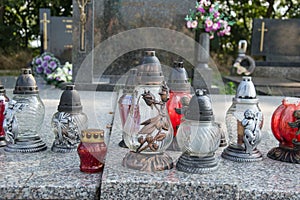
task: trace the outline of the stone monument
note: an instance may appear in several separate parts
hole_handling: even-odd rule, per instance
[[[168,71],[174,60],[183,60],[186,64],[186,68],[190,78],[192,77],[193,67],[197,65],[194,60],[194,54],[195,38],[194,33],[188,30],[185,25],[186,23],[184,19],[189,9],[194,7],[194,1],[180,0],[112,0],[108,1],[102,0],[73,0],[73,79],[78,90],[82,89],[87,90],[113,90],[116,84],[121,82],[124,83],[126,79],[123,75],[138,64],[144,50],[155,50],[162,64],[165,77],[168,77]]]
[[[50,52],[54,54],[60,61],[63,64],[68,61],[68,62],[72,62],[72,26],[73,20],[72,22],[72,17],[63,17],[51,16],[50,9],[41,8],[39,11],[40,26],[41,48],[41,53],[46,52]]]

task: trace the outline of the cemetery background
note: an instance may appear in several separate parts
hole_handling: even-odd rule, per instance
[[[30,1],[20,2],[19,1],[0,1],[0,38],[2,38],[0,45],[2,54],[0,60],[2,74],[12,74],[17,75],[20,68],[26,66],[32,59],[40,53],[40,48],[33,48],[29,46],[29,41],[34,39],[41,38],[39,30],[40,23],[39,8],[50,8],[52,16],[71,16],[74,12],[78,12],[78,8],[72,5],[75,1],[67,1],[61,2],[53,0],[41,1]],[[298,1],[290,1],[285,3],[278,1],[273,1],[258,1],[254,3],[243,4],[241,0],[234,3],[229,1],[221,1],[224,11],[230,12],[236,22],[232,29],[232,33],[230,37],[216,38],[211,41],[211,55],[222,75],[229,75],[234,60],[237,54],[237,44],[240,39],[246,39],[249,47],[246,54],[250,55],[252,24],[253,18],[276,18],[278,19],[299,18],[299,5]],[[146,15],[141,17],[139,13],[131,18],[135,19],[130,28],[138,26],[146,22],[145,26],[156,24],[172,29],[177,30],[181,29],[183,33],[193,38],[195,34],[183,27],[185,14],[187,13],[188,9],[193,7],[194,1],[184,1],[182,3],[163,8],[159,8],[159,3],[148,11],[157,13],[148,19]],[[103,3],[104,7],[98,7],[104,11],[102,18],[95,28],[95,41],[102,41],[108,37],[126,29],[120,20],[116,17],[120,14],[118,10],[118,6],[123,5],[123,12],[129,8],[134,11],[138,11],[139,1],[106,1],[97,1],[98,6]],[[125,63],[126,66],[134,65],[138,62],[140,55],[133,52],[125,55],[111,65],[114,66],[106,71],[108,75],[113,68],[119,68],[120,73],[123,73],[124,68],[120,69],[119,63]],[[170,19],[163,21],[158,19],[163,9],[174,11],[172,16],[166,16]],[[163,61],[171,63],[175,55],[173,55]],[[165,57],[166,52],[161,51],[157,53]],[[187,70],[191,73],[190,66],[186,63]],[[179,25],[173,25],[171,21],[176,21]],[[105,29],[98,29],[103,26]],[[18,10],[18,12],[13,12],[13,10]]]
[[[74,199],[83,198],[99,199],[100,174],[88,175],[79,172],[78,167],[78,158],[75,153],[66,160],[65,155],[55,156],[49,152],[43,154],[38,154],[33,158],[29,155],[17,155],[23,165],[19,166],[18,162],[14,162],[15,167],[8,169],[11,166],[7,165],[2,170],[2,175],[10,181],[9,190],[4,191],[3,194],[10,195],[10,198],[21,198],[23,194],[25,198],[63,198],[67,196]],[[221,172],[214,174],[213,179],[210,174],[200,176],[185,174],[181,177],[175,176],[172,170],[171,173],[165,172],[164,176],[173,181],[189,180],[194,177],[193,183],[203,183],[199,179],[203,178],[211,181],[203,186],[188,184],[196,187],[191,193],[190,187],[182,186],[188,190],[185,194],[193,194],[198,195],[200,189],[203,196],[219,199],[215,195],[222,198],[229,196],[229,199],[238,198],[250,199],[250,197],[263,199],[268,197],[275,199],[281,198],[284,199],[291,197],[285,195],[290,195],[298,200],[299,194],[297,186],[298,179],[294,179],[297,166],[293,165],[291,167],[286,162],[281,165],[274,165],[273,161],[265,159],[267,162],[257,163],[252,170],[260,172],[253,178],[252,173],[247,173],[248,178],[244,179],[244,173],[245,169],[244,165],[239,165],[243,170],[238,170],[235,162],[233,167],[230,162],[222,162],[225,166],[225,176]],[[105,123],[111,122],[112,115],[108,113],[113,109],[110,101],[111,93],[97,93],[102,97],[90,95],[91,93],[87,91],[82,91],[81,95],[82,99],[85,103],[84,107],[91,116],[90,119],[96,119],[102,122],[101,127],[105,127]],[[40,88],[43,98],[48,106],[47,117],[50,118],[57,108],[59,93],[56,89],[46,86]],[[276,105],[281,101],[281,97],[262,97],[260,100],[266,104],[261,104],[263,108],[267,109],[268,117]],[[50,145],[53,140],[53,135],[49,134],[50,130],[48,123],[42,134],[47,136],[47,141]],[[263,177],[277,171],[282,169],[285,173],[278,176],[272,176],[266,181]],[[226,175],[232,169],[236,170],[235,176],[240,180],[233,183],[232,177]],[[164,186],[159,186],[159,190],[156,194],[163,195],[167,193]],[[21,183],[20,187],[16,189],[19,185],[14,182],[15,178],[6,174],[17,174],[18,183]],[[100,102],[106,105],[104,111],[94,102]],[[61,187],[56,187],[56,184],[65,186],[68,191],[61,192]],[[267,184],[274,184],[276,186],[267,188],[267,193],[263,193]],[[218,105],[222,110],[230,105],[223,106],[224,100],[219,101],[222,105]],[[121,139],[119,137],[114,139],[109,143],[113,145]],[[282,192],[278,195],[272,188],[280,188]],[[247,191],[240,191],[238,186],[245,187]],[[62,165],[68,167],[61,169],[57,163],[63,163]],[[14,161],[16,157],[8,156],[9,161]],[[267,144],[262,145],[265,152],[267,151]],[[147,182],[153,178],[144,176]],[[124,194],[124,187],[120,189],[120,194]],[[134,193],[128,190],[128,197]],[[243,180],[254,180],[255,183],[249,182]],[[48,187],[49,181],[53,184],[50,188]],[[117,130],[119,126],[114,126],[112,129]],[[212,185],[217,182],[224,186],[216,185]],[[216,56],[225,56],[221,52]],[[258,190],[252,188],[258,184]],[[14,82],[11,82],[9,87],[13,87]],[[229,103],[232,99],[228,99],[224,102]],[[211,185],[218,187],[211,190]],[[12,89],[7,90],[11,96]],[[263,169],[271,165],[271,168],[265,170]],[[29,158],[30,167],[26,164]],[[25,180],[29,180],[24,183],[18,180]],[[218,114],[220,119],[225,117]],[[297,192],[290,192],[294,188]],[[223,190],[229,194],[222,194]],[[224,179],[220,180],[220,177],[226,179],[224,184]],[[34,163],[37,159],[40,163]],[[111,186],[108,184],[102,184],[105,186]],[[88,184],[85,180],[91,181]],[[237,54],[233,50],[233,55]],[[228,66],[227,71],[232,66]],[[120,136],[120,134],[115,134],[115,136]],[[159,176],[157,179],[163,180]],[[289,190],[285,190],[286,185]],[[19,168],[23,173],[20,174]],[[116,176],[118,180],[122,179]],[[135,186],[141,184],[132,184]],[[93,116],[96,112],[97,116]],[[62,179],[65,182],[61,183]],[[192,34],[188,32],[185,34]],[[291,180],[297,181],[295,183]],[[95,111],[94,106],[97,108]],[[109,167],[114,166],[106,165]],[[40,171],[43,165],[42,171]],[[113,179],[112,183],[115,183]]]

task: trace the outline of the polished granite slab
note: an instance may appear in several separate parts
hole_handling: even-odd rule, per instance
[[[293,200],[300,199],[300,180],[299,175],[300,165],[281,162],[269,159],[266,155],[271,148],[278,146],[277,142],[270,130],[270,123],[271,115],[280,103],[283,97],[259,96],[260,104],[264,117],[263,137],[258,149],[263,153],[263,160],[259,162],[247,163],[239,163],[223,159],[220,155],[224,148],[220,148],[215,154],[219,160],[219,166],[217,171],[204,174],[190,174],[178,171],[174,168],[170,170],[150,173],[130,169],[122,166],[122,161],[125,155],[130,150],[119,147],[118,144],[121,139],[121,126],[119,114],[117,108],[115,114],[105,167],[102,178],[101,191],[101,199],[204,199],[270,199],[288,199]],[[216,95],[212,97],[213,107],[217,122],[224,123],[225,114],[231,103],[231,96]],[[169,151],[167,153],[172,157],[175,165],[181,153]]]
[[[13,153],[5,152],[3,148],[0,149],[0,199],[77,199],[99,199],[101,180],[102,173],[90,174],[81,172],[79,168],[80,161],[77,152],[68,153],[64,154],[51,152],[51,147],[54,140],[54,136],[50,124],[52,116],[57,110],[60,96],[63,91],[52,87],[39,85],[40,95],[45,106],[45,118],[40,132],[40,136],[47,145],[47,150],[42,152],[32,153]],[[92,92],[80,91],[81,101],[83,106],[83,110],[88,116],[89,128],[105,129],[107,143],[110,131],[106,126],[112,122],[113,116],[112,114],[115,100],[114,93],[110,92]],[[12,97],[12,89],[8,89],[7,93],[10,98]],[[30,124],[30,119],[27,120]]]

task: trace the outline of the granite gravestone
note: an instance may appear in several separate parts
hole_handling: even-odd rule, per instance
[[[184,19],[189,9],[195,7],[195,1],[179,0],[109,0],[73,0],[73,19],[74,23],[73,34],[73,79],[77,85],[76,89],[104,90],[101,85],[107,83],[109,84],[114,83],[131,68],[136,66],[143,56],[142,54],[145,49],[155,50],[158,57],[163,65],[171,66],[174,60],[179,58],[180,53],[178,49],[186,54],[193,55],[194,47],[191,43],[184,44],[182,40],[176,40],[171,29],[194,40],[194,34],[185,27],[186,23]],[[187,70],[191,78],[191,71]],[[173,36],[173,41],[169,42],[172,38]],[[164,30],[157,30],[161,28]],[[149,31],[151,28],[153,32]]]
[[[43,8],[39,10],[40,24],[41,47],[41,52],[50,52],[54,54],[60,61],[63,64],[68,61],[68,62],[72,62],[72,24],[73,22],[72,17],[63,17],[51,16],[50,9],[43,9]]]
[[[252,43],[251,50],[251,54],[255,56],[261,56],[265,57],[264,62],[258,62],[257,65],[287,66],[296,66],[300,67],[300,19],[290,19],[286,20],[274,19],[254,19],[253,24]]]

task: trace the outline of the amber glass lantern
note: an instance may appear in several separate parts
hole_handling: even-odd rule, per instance
[[[46,150],[47,148],[46,144],[42,140],[39,135],[40,130],[43,122],[45,113],[45,109],[44,105],[39,96],[39,91],[32,73],[31,69],[27,68],[23,68],[21,74],[17,79],[15,88],[13,92],[14,95],[12,99],[8,104],[5,117],[5,129],[7,144],[4,151],[15,152],[36,152]]]
[[[223,158],[239,162],[247,162],[258,161],[262,160],[262,156],[261,152],[257,148],[257,147],[261,140],[262,135],[261,130],[263,123],[263,116],[261,112],[260,108],[258,104],[259,102],[256,96],[255,88],[253,83],[251,77],[243,77],[243,79],[239,85],[237,89],[236,96],[233,98],[231,107],[228,110],[226,114],[226,123],[229,139],[229,146],[223,151],[222,156]]]
[[[89,173],[93,173],[102,172],[104,167],[106,152],[107,154],[107,148],[105,143],[104,142],[104,132],[103,130],[95,129],[85,129],[87,130],[82,130],[81,135],[81,141],[79,145],[78,146],[77,151],[80,158],[80,170],[83,172]]]
[[[137,85],[134,90],[132,100],[132,102],[128,116],[123,129],[124,134],[123,136],[126,144],[130,151],[123,160],[123,166],[134,169],[146,171],[158,171],[172,168],[173,164],[172,158],[164,152],[168,148],[172,141],[173,135],[173,131],[166,106],[166,104],[169,98],[168,88],[163,82],[164,78],[163,77],[160,63],[154,51],[146,51],[141,63],[137,68]]]
[[[211,101],[205,90],[196,90],[196,93],[191,100],[188,108],[185,114],[185,119],[180,125],[178,130],[177,139],[180,148],[183,154],[179,158],[176,167],[177,170],[192,173],[203,173],[216,170],[218,166],[218,161],[215,157],[215,153],[219,146],[221,138],[221,133],[218,124],[215,123],[214,118]]]
[[[294,163],[300,164],[300,98],[285,98],[272,115],[271,124],[272,131],[275,137],[279,142],[279,147],[272,148],[267,154],[269,158],[285,162]]]
[[[182,107],[187,107],[191,98],[191,86],[189,82],[188,83],[188,78],[187,73],[183,66],[183,62],[175,61],[174,66],[170,74],[167,84],[169,88],[170,98],[167,104],[168,113],[171,121],[174,132],[174,137],[172,143],[169,148],[169,150],[181,150],[178,146],[177,140],[176,138],[177,130],[181,122],[182,116],[183,116],[182,111]]]

